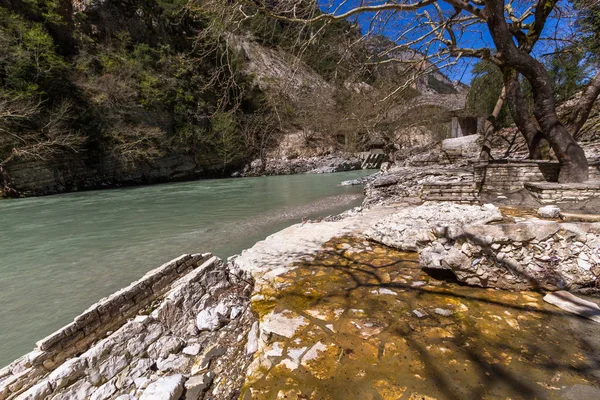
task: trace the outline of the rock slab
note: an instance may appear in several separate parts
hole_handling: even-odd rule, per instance
[[[545,295],[543,300],[560,308],[570,313],[578,315],[592,320],[596,322],[600,323],[600,307],[596,304],[578,297],[566,291],[559,291]]]
[[[184,376],[179,374],[174,375],[161,378],[149,385],[140,398],[140,400],[178,400],[183,393],[185,380]]]

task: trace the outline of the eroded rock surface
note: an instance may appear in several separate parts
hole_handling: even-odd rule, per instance
[[[357,237],[331,239],[318,251],[269,271],[270,276],[252,298],[252,309],[260,316],[255,359],[249,368],[241,399],[303,398],[326,399],[349,398],[418,399],[497,398],[563,398],[555,393],[560,389],[594,393],[593,378],[598,354],[577,340],[577,330],[569,328],[571,317],[544,303],[540,294],[533,292],[516,293],[467,287],[435,279],[421,271],[416,253],[398,251]],[[579,328],[592,329],[595,323],[583,320]]]
[[[377,177],[366,185],[365,190],[366,195],[365,206],[372,206],[378,204],[388,204],[394,202],[404,201],[421,202],[420,196],[422,191],[423,185],[428,183],[459,182],[468,183],[473,181],[473,169],[465,167],[448,166],[444,167],[395,167],[386,173]]]
[[[533,289],[558,290],[564,289],[587,290],[595,287],[600,273],[600,223],[563,223],[540,220],[536,218],[519,218],[517,223],[494,223],[506,219],[494,205],[474,206],[449,203],[426,203],[420,206],[403,208],[392,216],[381,220],[365,232],[370,239],[401,250],[419,251],[422,268],[443,269],[452,271],[460,281],[477,286],[520,290]]]
[[[401,250],[417,251],[419,243],[432,241],[435,237],[434,232],[442,231],[451,226],[461,226],[473,224],[486,224],[490,222],[502,220],[502,216],[498,208],[492,205],[480,206],[463,205],[446,202],[444,203],[428,203],[415,207],[407,207],[400,209],[391,216],[375,223],[373,227],[367,230],[364,234],[370,239]]]
[[[600,274],[600,223],[587,223],[575,224],[536,221],[536,223],[523,223],[511,224],[456,226],[443,231],[437,231],[434,239],[420,244],[419,248],[421,263],[424,267],[446,269],[452,270],[459,280],[471,285],[523,290],[532,289],[558,290],[563,289],[578,290],[594,288]]]
[[[219,259],[208,254],[198,258],[183,257],[148,274],[132,287],[145,286],[159,271],[158,280],[163,282],[158,296],[148,305],[139,308],[133,302],[129,309],[136,310],[135,315],[101,336],[89,334],[87,340],[78,345],[79,352],[64,361],[55,357],[52,364],[42,363],[40,358],[49,342],[48,338],[40,342],[42,347],[16,361],[0,372],[0,399],[91,399],[95,400],[110,399],[178,400],[184,393],[187,399],[229,399],[237,394],[243,383],[244,373],[252,358],[246,351],[246,338],[256,318],[249,308],[249,299],[253,286],[252,277],[230,264],[223,264]],[[123,290],[98,304],[120,304],[125,301],[119,297],[130,292]],[[164,283],[167,271],[191,269],[171,282]],[[67,341],[69,330],[62,329],[55,336]],[[203,260],[201,265],[189,264],[190,260]],[[111,317],[108,313],[104,323],[110,327]]]

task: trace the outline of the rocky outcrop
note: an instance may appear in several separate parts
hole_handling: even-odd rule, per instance
[[[23,196],[31,196],[44,195],[82,190],[97,189],[119,186],[125,186],[187,180],[199,178],[221,176],[223,169],[223,165],[217,157],[205,156],[199,161],[195,157],[184,154],[172,154],[164,157],[137,163],[128,163],[110,155],[93,160],[82,156],[75,156],[58,160],[46,161],[41,160],[23,161],[16,161],[4,166],[10,178],[10,187]]]
[[[187,399],[231,399],[241,387],[246,366],[250,363],[251,357],[246,351],[246,337],[255,319],[248,306],[253,284],[249,276],[231,264],[224,264],[216,257],[205,254],[182,256],[149,273],[143,278],[89,308],[72,323],[39,342],[36,350],[22,357],[0,371],[0,399],[45,399],[56,398],[89,399],[128,398],[178,400],[184,393]]]
[[[459,280],[470,285],[518,290],[536,289],[553,290],[582,290],[596,288],[600,274],[600,223],[584,223],[576,224],[538,221],[534,223],[458,226],[435,230],[436,238],[422,245],[419,251],[421,264],[426,267],[452,270]]]
[[[451,203],[427,203],[417,207],[408,207],[374,225],[365,234],[371,239],[389,246],[404,250],[418,251],[422,268],[451,270],[459,281],[478,286],[519,290],[534,289],[557,290],[583,290],[596,287],[600,272],[600,223],[562,223],[531,219],[520,223],[489,224],[503,219],[499,211],[494,205],[477,206],[459,205]]]
[[[492,205],[481,206],[461,205],[450,203],[427,203],[417,207],[407,207],[400,209],[391,216],[376,223],[364,233],[368,238],[391,247],[407,251],[417,251],[423,244],[434,240],[436,230],[449,226],[461,226],[475,224],[486,224],[490,222],[502,220],[502,216],[498,209]]]
[[[473,162],[479,159],[479,157],[482,147],[483,137],[478,134],[446,139],[441,142],[441,150],[446,156],[451,163],[463,163]]]
[[[257,159],[245,167],[243,171],[234,173],[234,176],[251,176],[274,175],[286,175],[302,173],[330,173],[348,171],[361,169],[362,161],[351,154],[339,153],[324,156],[304,157],[291,159],[279,158],[270,158],[265,161]]]

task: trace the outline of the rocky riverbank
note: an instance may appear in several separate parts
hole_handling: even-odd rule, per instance
[[[330,173],[360,170],[363,162],[351,153],[334,153],[322,156],[300,157],[290,159],[280,157],[254,160],[242,169],[231,172],[231,167],[224,165],[217,159],[211,159],[199,164],[193,157],[183,156],[168,156],[142,165],[120,164],[116,162],[91,165],[71,160],[51,163],[40,161],[13,163],[7,170],[10,174],[0,175],[0,198],[11,198],[41,196],[61,193],[172,182],[187,181],[210,178],[222,178],[224,173],[229,177],[245,177],[279,175],[288,175],[308,173]]]
[[[600,340],[586,338],[597,337],[598,323],[577,317],[543,301],[541,292],[564,289],[594,294],[600,273],[600,223],[561,222],[553,209],[538,215],[536,210],[447,202],[424,202],[398,172],[374,177],[364,205],[332,218],[304,221],[272,235],[225,263],[207,254],[186,256],[170,263],[93,307],[64,329],[39,342],[36,350],[0,371],[0,399],[90,398],[95,399],[176,399],[373,398],[396,399],[523,398],[594,399],[600,397]],[[410,182],[431,183],[427,174],[415,173]],[[374,201],[373,188],[389,190]],[[444,170],[434,176],[456,176],[455,171]]]
[[[244,177],[270,175],[289,175],[303,173],[331,173],[349,171],[361,169],[362,161],[352,154],[340,153],[329,154],[329,155],[320,156],[289,158],[268,158],[264,160],[257,159],[246,165],[243,170],[237,171],[232,174],[233,177]]]
[[[251,273],[256,283],[251,305],[259,320],[258,350],[247,374],[242,398],[336,398],[342,393],[345,398],[356,398],[357,394],[379,398],[443,399],[488,397],[497,398],[570,398],[593,399],[599,395],[598,340],[583,346],[581,339],[599,328],[594,322],[579,319],[544,302],[540,293],[528,289],[558,289],[560,281],[571,289],[593,286],[596,279],[578,260],[593,256],[598,247],[597,226],[559,227],[557,222],[527,217],[517,224],[511,214],[492,206],[477,206],[436,203],[413,206],[404,203],[348,212],[342,220],[294,225],[258,243],[235,260],[238,267]],[[576,228],[587,240],[585,246],[569,249],[564,246]],[[454,263],[452,251],[472,256],[465,264]],[[577,365],[577,373],[565,374],[563,365]],[[456,280],[490,288],[486,290],[457,284]],[[486,239],[493,253],[487,253],[480,238]],[[448,234],[453,231],[466,233],[462,239]],[[539,257],[539,251],[564,259]],[[505,286],[513,291],[491,289]],[[469,230],[478,231],[471,238]],[[503,344],[510,337],[510,346]]]
[[[246,340],[256,320],[249,307],[249,300],[253,287],[252,278],[244,272],[210,254],[182,256],[150,272],[136,282],[92,306],[68,325],[39,341],[35,350],[0,370],[0,399],[138,399],[179,399],[185,391],[185,398],[231,399],[235,397],[244,381],[244,372],[252,359],[251,352],[246,351]]]

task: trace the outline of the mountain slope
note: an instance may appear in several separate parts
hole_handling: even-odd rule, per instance
[[[0,0],[0,46],[7,50],[0,54],[0,187],[6,187],[4,195],[33,195],[111,186],[189,179],[207,176],[223,176],[256,158],[322,155],[336,151],[354,152],[368,149],[373,136],[397,127],[389,104],[378,101],[406,79],[401,70],[383,72],[381,68],[364,66],[370,54],[356,27],[344,21],[325,26],[304,26],[281,22],[255,12],[253,18],[239,18],[237,4],[219,1],[107,0]],[[419,94],[417,90],[392,100],[392,107]]]

